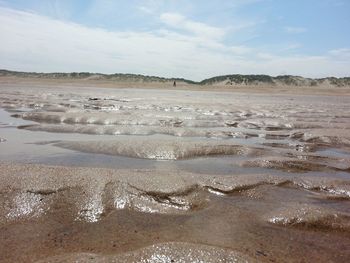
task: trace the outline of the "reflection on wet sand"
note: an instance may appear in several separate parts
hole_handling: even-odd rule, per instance
[[[261,95],[217,92],[75,88],[69,87],[39,87],[29,90],[19,85],[1,88],[0,105],[4,110],[0,111],[1,148],[0,179],[0,261],[45,262],[89,261],[108,262],[299,262],[345,262],[350,256],[350,175],[350,106],[348,97],[324,96]]]

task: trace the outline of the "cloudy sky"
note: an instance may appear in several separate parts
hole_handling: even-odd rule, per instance
[[[217,75],[238,73],[247,74],[268,74],[273,75],[290,74],[311,77],[338,76],[350,76],[350,0],[218,0],[214,1],[208,0],[75,0],[0,0],[0,68],[25,71],[58,72],[86,71],[108,73],[133,73],[171,77],[181,77],[198,80]]]

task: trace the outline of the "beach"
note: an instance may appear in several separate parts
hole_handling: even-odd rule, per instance
[[[0,262],[263,262],[346,262],[350,257],[350,94],[349,88],[253,87],[234,88],[178,84],[176,88],[167,83],[123,83],[118,85],[113,83],[52,81],[3,78],[0,85]]]

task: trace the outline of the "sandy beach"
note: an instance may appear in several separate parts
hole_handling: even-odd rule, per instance
[[[95,83],[1,78],[0,86],[0,262],[346,262],[350,257],[350,95],[349,88],[249,87],[234,88],[180,84],[175,88],[168,83]]]

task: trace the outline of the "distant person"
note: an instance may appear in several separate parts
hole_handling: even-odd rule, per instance
[[[174,81],[173,86],[174,87],[176,87],[176,81]]]

